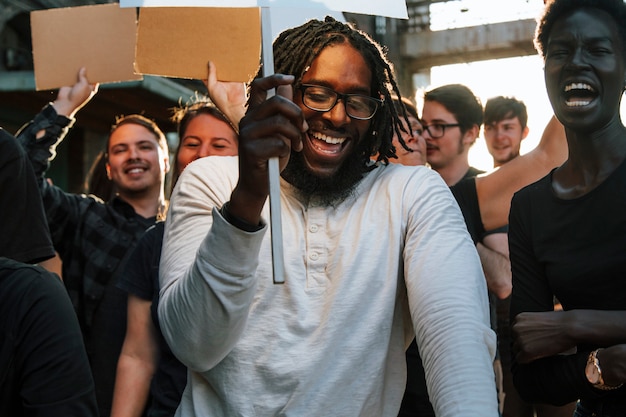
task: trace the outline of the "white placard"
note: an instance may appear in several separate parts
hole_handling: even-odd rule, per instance
[[[388,0],[384,1],[376,0],[120,0],[120,7],[265,7],[278,8],[282,7],[297,8],[322,9],[336,11],[348,12],[407,19],[408,15],[405,0]]]

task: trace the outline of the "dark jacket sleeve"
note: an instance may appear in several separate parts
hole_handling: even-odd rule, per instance
[[[25,153],[13,136],[0,128],[0,189],[2,193],[0,200],[0,229],[6,238],[0,240],[0,255],[26,263],[36,263],[54,256],[54,252],[43,207],[34,173]]]
[[[49,166],[49,162],[56,156],[56,147],[63,139],[73,124],[74,120],[58,114],[52,105],[48,104],[30,122],[25,125],[17,132],[16,137],[28,155],[34,170],[37,178],[42,178]],[[43,137],[37,138],[38,132],[43,132]]]
[[[75,120],[57,114],[54,108],[49,104],[28,123],[20,129],[16,136],[20,144],[27,154],[36,176],[44,206],[52,240],[55,248],[61,255],[66,251],[73,241],[72,237],[78,227],[81,216],[81,202],[88,197],[75,194],[67,193],[50,183],[45,176],[51,161],[56,157],[56,148],[66,135]],[[38,132],[43,132],[42,136],[37,138]]]

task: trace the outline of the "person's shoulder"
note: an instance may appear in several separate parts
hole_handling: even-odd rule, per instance
[[[464,176],[463,179],[472,178],[470,177],[475,177],[486,172],[487,171],[482,170],[472,166],[470,166],[468,170]]]
[[[25,159],[26,155],[25,153],[14,136],[2,128],[0,128],[0,156],[2,159],[2,161],[9,161],[21,158]]]
[[[0,273],[4,275],[13,271],[18,270],[24,268],[29,268],[33,266],[33,265],[22,263],[9,258],[4,257],[0,257]]]
[[[471,191],[475,192],[476,190],[476,176],[472,176],[468,177],[463,178],[455,184],[450,186],[450,188],[453,192],[458,191]]]
[[[414,201],[417,199],[423,199],[424,194],[432,191],[439,190],[449,193],[448,187],[437,172],[425,166],[405,166],[398,164],[390,164],[388,165],[382,165],[373,170],[369,183],[364,184],[367,188],[376,189],[385,189],[387,193],[398,193],[409,201]]]
[[[145,230],[140,239],[138,245],[153,246],[156,242],[156,244],[160,245],[163,239],[164,232],[165,228],[165,221],[161,220],[152,225]]]
[[[231,176],[234,174],[238,176],[238,156],[208,156],[196,160],[187,165],[181,174],[179,181],[183,178],[192,176],[202,178],[206,178],[206,177],[215,179],[216,173],[221,174],[218,176]]]
[[[188,198],[194,201],[217,198],[227,200],[229,195],[236,185],[239,178],[238,158],[235,156],[208,156],[194,161],[187,165],[176,182],[176,184],[172,192],[168,217],[173,213],[172,208],[181,208],[180,198]]]
[[[514,194],[514,198],[517,194],[517,196],[533,197],[540,193],[544,193],[550,190],[551,186],[551,179],[553,174],[556,168],[549,173],[540,179],[523,187]]]
[[[190,168],[195,170],[202,169],[208,167],[238,167],[238,156],[208,156],[197,159],[193,161],[187,166],[183,172]]]
[[[521,188],[513,194],[511,202],[512,208],[516,208],[521,206],[534,205],[539,202],[545,202],[550,200],[550,198],[554,196],[551,183],[552,175],[556,168],[550,172],[550,173],[538,180]]]
[[[35,285],[41,292],[45,293],[62,285],[60,279],[54,274],[37,265],[23,263],[15,260],[4,257],[0,257],[0,284],[3,288],[12,287],[17,287],[12,291],[15,296],[18,287],[28,292],[33,292],[27,289]]]
[[[439,177],[439,174],[427,167],[422,165],[418,166],[405,166],[405,165],[389,163],[390,164],[381,164],[379,163],[376,169],[372,170],[381,178],[399,179],[403,177],[407,179],[412,178],[429,178],[430,176]]]

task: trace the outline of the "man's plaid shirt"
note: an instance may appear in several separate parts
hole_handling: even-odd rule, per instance
[[[132,206],[117,196],[107,203],[94,196],[67,193],[55,186],[49,184],[45,177],[45,173],[56,154],[55,150],[73,123],[72,119],[58,115],[52,106],[48,105],[28,124],[18,132],[17,138],[28,153],[38,181],[54,246],[63,261],[63,279],[84,331],[88,334],[97,308],[108,285],[115,285],[116,275],[125,256],[129,253],[146,229],[155,222],[155,218],[146,219],[136,214]],[[42,130],[46,131],[43,137],[36,139],[36,133]]]

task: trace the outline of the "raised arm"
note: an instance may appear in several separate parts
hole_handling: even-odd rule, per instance
[[[35,174],[42,198],[50,232],[55,248],[63,258],[72,249],[73,241],[70,236],[75,232],[77,223],[81,217],[79,203],[85,197],[75,194],[67,193],[49,183],[45,176],[51,161],[55,158],[57,145],[61,142],[74,122],[73,115],[92,98],[97,89],[97,85],[90,85],[86,77],[86,71],[82,69],[78,72],[77,81],[74,86],[61,88],[54,102],[47,105],[27,124],[17,133],[17,139],[26,153]]]
[[[545,128],[540,141],[536,148],[529,152],[516,158],[494,171],[476,178],[476,186],[482,221],[486,230],[492,230],[507,225],[512,195],[518,190],[540,179],[546,175],[554,168],[562,164],[567,159],[567,144],[563,127],[553,115]]]
[[[73,86],[61,87],[54,102],[47,105],[33,119],[19,130],[16,137],[23,148],[27,153],[37,177],[42,178],[50,162],[56,155],[56,147],[63,139],[73,124],[76,112],[86,104],[97,92],[97,84],[89,84],[86,75],[86,71],[83,67],[78,73],[76,82]]]

